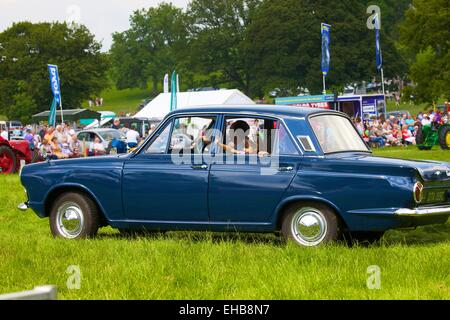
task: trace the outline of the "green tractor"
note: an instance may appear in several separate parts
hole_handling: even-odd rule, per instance
[[[444,150],[450,150],[450,124],[439,125],[439,124],[433,123],[433,124],[421,126],[423,125],[419,124],[418,130],[416,136],[416,141],[417,145],[420,150],[432,150],[433,146],[438,145]]]

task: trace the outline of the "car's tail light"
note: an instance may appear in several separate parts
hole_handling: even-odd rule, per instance
[[[415,202],[419,204],[420,203],[423,201],[423,191],[424,187],[422,183],[421,182],[417,182],[414,186],[413,190],[414,198]]]

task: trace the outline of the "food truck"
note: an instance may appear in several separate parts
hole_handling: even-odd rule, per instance
[[[365,94],[363,95],[341,95],[343,96],[327,95],[303,96],[279,98],[275,99],[275,103],[278,105],[284,105],[300,107],[318,108],[341,111],[353,118],[359,117],[364,120],[369,120],[380,115],[386,113],[385,95],[381,94]]]

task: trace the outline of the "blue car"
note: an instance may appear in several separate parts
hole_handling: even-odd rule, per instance
[[[375,157],[360,136],[349,118],[343,113],[317,109],[257,105],[253,106],[213,106],[178,110],[169,114],[147,140],[131,154],[45,162],[25,166],[21,173],[21,181],[27,192],[28,201],[19,207],[24,210],[31,208],[41,218],[49,218],[51,231],[54,236],[70,239],[76,239],[94,236],[100,227],[111,226],[125,233],[144,231],[153,232],[180,230],[278,233],[302,246],[315,246],[346,238],[374,241],[380,238],[386,230],[446,223],[450,215],[450,164],[442,162],[412,161]]]

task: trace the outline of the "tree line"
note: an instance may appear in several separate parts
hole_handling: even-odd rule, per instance
[[[130,29],[113,35],[113,44],[109,52],[101,53],[101,46],[85,26],[60,23],[17,23],[0,34],[0,113],[13,118],[27,117],[38,111],[47,110],[52,98],[48,86],[47,62],[60,66],[63,100],[67,106],[79,106],[81,102],[98,94],[112,82],[119,89],[149,86],[155,93],[159,90],[165,74],[177,70],[181,77],[182,89],[201,87],[217,87],[238,88],[253,98],[261,98],[276,87],[296,92],[297,88],[308,88],[311,93],[320,93],[322,89],[320,65],[321,55],[320,23],[331,24],[331,65],[326,85],[332,91],[341,91],[344,85],[370,80],[379,75],[375,63],[375,32],[367,28],[367,7],[374,3],[381,8],[381,37],[385,75],[389,79],[397,78],[414,81],[414,86],[407,89],[417,100],[430,102],[442,97],[448,98],[450,94],[449,55],[449,0],[236,0],[192,0],[185,11],[168,3],[135,11],[130,18]]]

